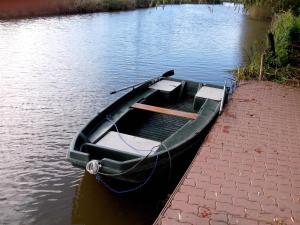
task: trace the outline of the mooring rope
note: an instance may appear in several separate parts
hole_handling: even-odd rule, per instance
[[[154,166],[149,175],[142,183],[135,187],[124,190],[118,190],[113,188],[107,183],[102,179],[101,174],[97,174],[96,176],[96,180],[101,183],[109,190],[114,193],[119,194],[123,194],[132,192],[136,191],[146,185],[148,182],[152,177],[156,169],[158,162],[158,155],[156,155],[156,158]]]
[[[151,148],[149,153],[144,157],[137,163],[136,164],[125,171],[120,173],[115,174],[111,174],[103,173],[99,171],[99,167],[96,176],[96,180],[101,183],[108,189],[114,193],[118,194],[122,194],[132,192],[137,190],[141,188],[146,185],[153,176],[154,173],[157,167],[159,156],[157,153],[156,158],[154,166],[149,175],[142,183],[135,187],[124,190],[118,190],[113,188],[106,182],[105,182],[101,176],[111,176],[109,177],[120,176],[126,174],[132,171],[146,159],[148,158],[148,157],[153,151],[155,147],[159,147],[159,145]],[[106,119],[111,122],[114,126],[121,140],[127,145],[131,148],[137,151],[148,151],[150,150],[138,149],[126,142],[126,140],[122,137],[116,124],[111,117],[107,116]],[[162,143],[161,142],[161,146],[163,146],[166,150],[168,154],[169,158],[169,180],[170,180],[172,168],[172,162],[170,153],[167,151],[167,147]]]

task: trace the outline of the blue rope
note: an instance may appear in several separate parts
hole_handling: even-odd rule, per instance
[[[102,178],[100,174],[97,174],[96,176],[96,180],[100,183],[101,183],[109,190],[114,193],[119,194],[123,194],[132,192],[136,191],[146,185],[148,182],[152,177],[156,169],[158,162],[158,156],[157,154],[155,164],[151,172],[147,178],[147,179],[144,180],[144,182],[137,186],[136,187],[125,190],[117,190],[108,185]]]

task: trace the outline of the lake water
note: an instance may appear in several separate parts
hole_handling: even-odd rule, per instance
[[[6,21],[0,21],[0,192],[0,224],[151,224],[162,206],[151,197],[143,196],[122,197],[111,194],[83,171],[72,166],[66,161],[65,156],[71,140],[75,133],[99,111],[119,96],[109,96],[110,91],[145,80],[171,69],[175,69],[175,77],[221,84],[226,76],[232,76],[227,72],[245,60],[245,49],[257,40],[263,37],[267,23],[247,19],[240,9],[227,4],[214,6],[202,5],[179,5],[115,13],[101,13]]]

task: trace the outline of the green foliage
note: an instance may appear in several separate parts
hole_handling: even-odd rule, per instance
[[[298,31],[300,31],[300,16],[298,16],[295,21],[295,26]]]
[[[265,65],[266,69],[265,67],[264,79],[274,81],[280,83],[285,83],[288,81],[296,79],[299,73],[299,70],[296,68],[288,64],[288,65],[281,67],[271,67],[267,65]]]
[[[289,47],[291,43],[291,35],[295,26],[295,18],[290,10],[287,12],[283,13],[275,16],[275,18],[272,24],[271,31],[274,35],[275,39],[275,50],[276,54],[275,63],[280,66],[284,66],[288,64],[289,58]]]
[[[275,44],[275,55],[266,47],[266,43],[252,47],[247,53],[248,58],[248,62],[244,66],[240,67],[234,71],[237,79],[242,80],[258,79],[259,73],[260,71],[261,57],[262,51],[261,53],[260,49],[265,49],[263,54],[264,54],[263,68],[264,72],[264,79],[278,82],[279,83],[285,83],[292,80],[294,81],[300,79],[299,74],[299,68],[291,66],[290,61],[291,63],[290,57],[297,58],[297,52],[291,52],[291,43],[299,41],[300,23],[300,16],[295,17],[290,10],[281,14],[277,14],[274,18],[270,31],[274,34]]]
[[[300,34],[299,36],[300,32],[300,14],[297,18],[296,16],[295,22],[294,31],[293,30],[295,37],[296,35],[296,37],[300,42]]]
[[[299,75],[300,70],[288,64],[287,66],[281,67],[274,67],[264,63],[264,72],[263,79],[265,80],[274,81],[280,83],[286,83],[287,81],[296,80],[300,78]],[[233,71],[237,80],[258,80],[258,79],[260,68],[257,63],[253,63],[255,64],[250,64],[240,67]]]
[[[257,80],[259,75],[260,66],[259,62],[261,62],[258,60],[259,54],[258,52],[253,52],[251,49],[254,49],[252,48],[248,51],[246,52],[248,59],[246,63],[245,61],[245,65],[243,65],[235,69],[233,72],[237,80]]]
[[[261,49],[264,49],[265,43],[263,42],[259,43],[255,43],[250,49],[245,49],[245,53],[247,57],[247,61],[244,63],[247,65],[240,67],[234,71],[235,75],[238,80],[250,80],[257,79],[259,74],[260,66]]]

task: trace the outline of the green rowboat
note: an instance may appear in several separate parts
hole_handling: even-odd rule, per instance
[[[212,85],[191,81],[171,78],[175,71],[168,71],[160,77],[152,79],[136,86],[132,86],[131,90],[102,111],[85,126],[73,139],[68,152],[67,157],[73,165],[85,168],[92,174],[101,176],[101,180],[106,179],[137,184],[148,182],[153,175],[168,170],[178,162],[182,156],[195,146],[199,146],[202,137],[206,135],[208,128],[222,109],[228,93],[225,86]]]

